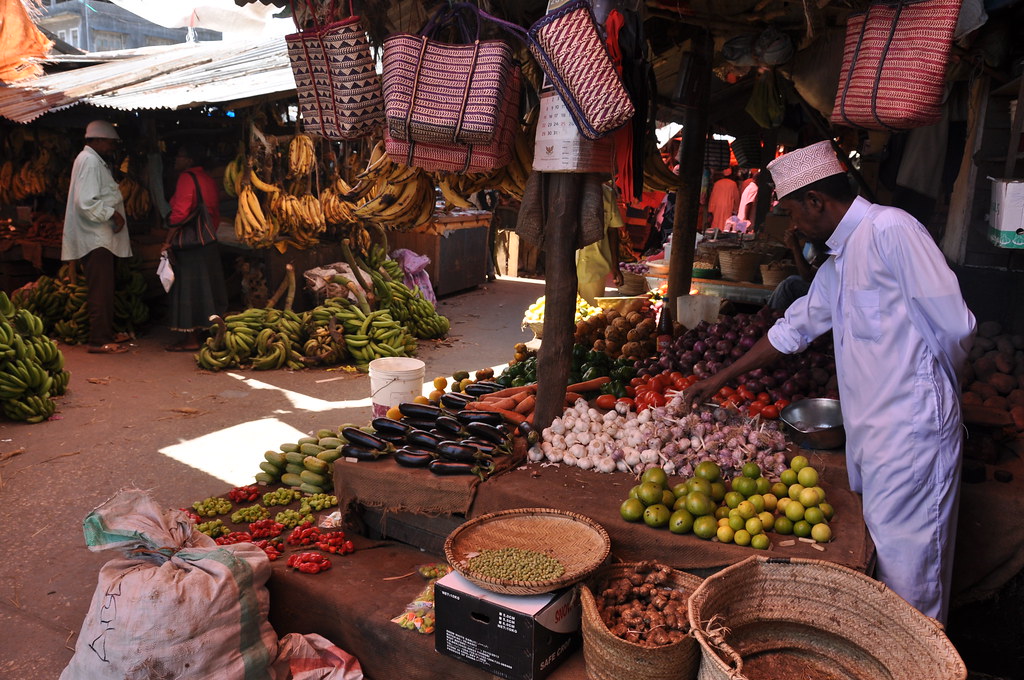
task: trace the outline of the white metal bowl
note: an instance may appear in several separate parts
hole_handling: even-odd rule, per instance
[[[814,398],[797,401],[784,408],[780,415],[786,430],[795,443],[805,448],[818,449],[835,449],[845,445],[845,431],[840,403],[837,399]]]

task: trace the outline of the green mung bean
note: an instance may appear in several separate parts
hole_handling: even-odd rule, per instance
[[[482,550],[479,554],[469,559],[468,564],[470,572],[495,579],[533,582],[538,581],[550,581],[564,575],[565,568],[559,561],[543,553],[521,548],[508,547],[508,548]]]

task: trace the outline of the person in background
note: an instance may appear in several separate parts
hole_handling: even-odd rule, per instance
[[[756,181],[757,169],[749,170],[749,176],[743,181],[737,211],[737,215],[741,221],[746,221],[753,224],[755,218],[756,208],[756,202],[758,191],[758,185]]]
[[[784,236],[784,242],[789,247],[791,255],[797,270],[797,274],[792,275],[779,282],[766,304],[773,309],[783,312],[797,299],[807,294],[818,266],[827,256],[827,247],[822,243],[815,243],[809,240],[804,244],[801,240],[799,233],[795,226],[791,225],[787,230]]]
[[[740,196],[739,188],[732,178],[732,168],[726,168],[718,175],[718,179],[713,184],[708,202],[708,210],[711,215],[708,227],[720,231],[724,230],[726,221],[730,217],[737,214]]]
[[[957,279],[924,226],[901,209],[876,205],[856,195],[828,139],[781,156],[769,164],[781,208],[789,212],[796,230],[809,239],[826,243],[830,257],[819,268],[806,295],[793,303],[779,321],[746,354],[719,372],[684,391],[685,404],[704,403],[726,383],[744,373],[769,364],[783,354],[800,353],[819,335],[832,330],[843,419],[847,436],[846,459],[850,488],[862,495],[864,521],[877,551],[876,577],[924,614],[945,622],[948,613],[959,494],[962,446],[959,375],[973,343],[975,320],[962,297]]]
[[[88,289],[87,303],[89,322],[88,351],[92,353],[120,353],[128,351],[122,344],[131,338],[124,334],[115,335],[113,328],[116,257],[129,258],[132,253],[126,222],[126,213],[120,191],[111,171],[121,139],[112,124],[102,119],[88,123],[85,134],[85,145],[73,163],[65,214],[61,257],[63,261],[80,260]]]
[[[208,328],[210,315],[223,315],[227,309],[228,300],[225,281],[217,242],[186,249],[175,249],[172,245],[176,232],[198,205],[196,190],[197,182],[212,225],[220,223],[218,185],[202,167],[207,155],[200,144],[188,143],[180,146],[175,159],[175,171],[179,173],[175,191],[170,200],[169,230],[163,248],[170,251],[175,277],[174,283],[170,291],[169,324],[171,330],[185,334],[182,339],[166,347],[166,351],[193,352],[199,349],[199,329]]]
[[[578,250],[576,255],[577,265],[578,294],[593,306],[597,305],[596,297],[603,297],[607,275],[611,272],[616,286],[621,286],[624,281],[619,262],[620,232],[625,225],[617,204],[614,190],[606,183],[603,187],[604,237]]]

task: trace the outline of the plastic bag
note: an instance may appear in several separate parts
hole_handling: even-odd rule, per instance
[[[428,579],[428,583],[412,602],[408,603],[403,612],[390,620],[404,628],[425,634],[433,633],[435,628],[434,607],[434,585],[437,580],[448,574],[452,570],[449,565],[441,563],[423,565],[418,568],[418,574]]]
[[[329,282],[329,278],[336,275],[341,275],[359,287],[358,281],[354,276],[351,268],[348,264],[341,262],[336,262],[307,270],[303,272],[303,277],[309,290],[313,292],[320,301],[334,297],[342,297],[354,301],[356,296],[348,287],[342,284]],[[370,277],[366,272],[362,272],[363,279],[369,281]],[[364,294],[371,291],[364,290]]]
[[[436,306],[437,301],[429,275],[425,270],[426,266],[431,262],[430,258],[407,249],[397,249],[390,254],[391,258],[399,263],[405,273],[404,282],[408,288],[413,289],[418,287],[423,297]]]
[[[281,638],[279,645],[279,654],[273,665],[279,680],[363,680],[364,676],[359,661],[353,656],[338,647],[325,638],[315,633],[307,634],[290,633]]]
[[[157,275],[165,291],[169,293],[175,281],[175,275],[167,251],[162,251],[157,270]]]

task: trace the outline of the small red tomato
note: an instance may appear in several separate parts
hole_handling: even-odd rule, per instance
[[[657,392],[651,392],[648,401],[651,406],[664,406],[667,402],[665,396]]]
[[[774,406],[778,409],[780,413],[784,409],[789,405],[790,405],[790,401],[786,399],[780,399],[774,402]]]
[[[602,394],[595,399],[595,405],[599,408],[607,410],[613,408],[615,403],[616,398],[614,394]]]
[[[690,385],[686,380],[686,379],[680,376],[678,379],[673,379],[673,388],[676,390],[683,390]]]
[[[694,384],[699,381],[699,378],[695,375],[691,375],[686,378],[687,385],[688,387],[693,385]]]
[[[772,400],[770,396],[767,392],[760,392],[757,396],[757,400],[763,403],[767,404],[771,404]]]
[[[638,376],[633,378],[629,381],[629,385],[635,387],[642,384],[644,382],[644,378]]]
[[[764,406],[763,402],[757,401],[753,401],[748,408],[748,414],[751,418],[760,414]]]
[[[737,394],[746,402],[751,402],[756,400],[756,395],[748,389],[742,387],[737,390]]]
[[[669,373],[669,378],[671,378],[672,382],[675,383],[678,381],[683,379],[685,377],[678,371],[673,371]]]
[[[724,397],[729,397],[736,393],[736,389],[729,386],[724,386],[720,389],[719,394]]]
[[[768,404],[763,407],[761,411],[761,415],[765,418],[769,419],[773,419],[778,418],[779,414],[779,409],[773,404]]]
[[[659,392],[663,392],[665,387],[665,383],[662,377],[659,375],[652,378],[648,385],[652,390]]]
[[[632,386],[628,385],[624,388],[628,397],[635,397],[636,395],[636,390],[637,389]]]
[[[636,406],[634,399],[627,397],[621,397],[616,400],[618,404],[619,403],[624,403],[635,410]]]

